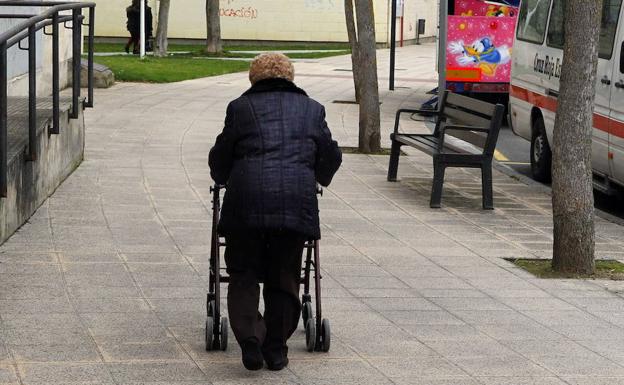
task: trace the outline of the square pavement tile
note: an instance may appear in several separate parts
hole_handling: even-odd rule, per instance
[[[526,377],[518,376],[514,377],[504,376],[499,377],[476,377],[480,384],[487,385],[565,385],[572,384],[556,377]]]
[[[521,356],[515,354],[513,355],[478,357],[449,358],[452,363],[457,365],[471,375],[476,376],[547,376],[552,374],[541,367]]]
[[[624,377],[619,377],[597,376],[586,376],[584,377],[566,377],[562,378],[567,384],[572,385],[624,385]]]
[[[463,321],[473,325],[522,324],[532,321],[529,318],[514,310],[476,310],[472,311],[468,310],[453,310],[450,312]]]
[[[57,298],[29,299],[7,300],[0,300],[0,312],[5,318],[8,314],[17,313],[27,314],[44,313],[70,313],[75,312],[67,297],[59,297]]]
[[[571,357],[591,357],[596,354],[591,349],[584,346],[579,342],[567,340],[515,340],[513,341],[503,341],[502,344],[516,352],[526,357],[566,356]]]
[[[404,325],[403,328],[409,332],[413,336],[419,340],[424,342],[431,341],[461,341],[467,343],[471,341],[482,339],[486,337],[486,335],[473,327],[468,325]]]
[[[151,361],[169,361],[184,360],[188,358],[186,354],[178,344],[173,339],[170,341],[151,343],[130,343],[126,344],[115,341],[112,343],[100,343],[99,348],[105,361],[110,362],[128,362]]]
[[[510,356],[515,354],[512,350],[492,339],[483,335],[483,338],[471,340],[470,342],[460,341],[428,341],[424,344],[429,347],[442,356],[448,358],[469,358],[482,357],[485,361],[487,357]]]
[[[446,311],[426,311],[415,310],[411,311],[386,311],[382,314],[392,322],[398,325],[463,325],[466,323],[450,313]]]
[[[112,383],[113,380],[104,364],[98,363],[29,363],[18,366],[20,377],[24,384],[34,384],[45,383],[49,384],[72,383]]]
[[[391,378],[394,384],[399,385],[481,385],[481,383],[477,381],[478,380],[468,376],[450,376],[445,378],[417,377],[409,376],[411,377],[395,377]]]
[[[298,377],[303,378],[334,379],[334,378],[351,379],[363,379],[378,378],[383,379],[384,376],[374,367],[365,361],[356,359],[344,360],[339,360],[316,359],[312,360],[295,360],[291,361],[288,368]]]
[[[415,359],[398,359],[394,358],[380,359],[371,359],[368,361],[385,375],[389,377],[405,377],[412,376],[417,378],[422,377],[434,378],[437,377],[460,376],[467,374],[459,368],[448,361],[441,357],[423,357]]]
[[[8,346],[16,362],[20,363],[37,362],[41,363],[46,362],[101,362],[101,358],[98,352],[97,346],[90,340],[85,340],[79,343],[69,344],[59,344],[39,343],[35,345],[24,344]]]
[[[533,357],[532,360],[559,376],[611,376],[624,377],[624,367],[606,359],[596,354],[579,357],[571,356],[553,356]]]
[[[475,328],[485,334],[499,341],[520,340],[564,340],[566,337],[551,330],[546,327],[536,323],[532,322],[525,324],[491,325],[475,325]]]
[[[148,304],[145,300],[138,298],[75,298],[74,301],[75,306],[78,313],[126,313],[149,312],[150,308]]]
[[[431,301],[424,298],[364,298],[362,301],[377,311],[383,312],[392,311],[408,311],[427,310],[431,311],[436,310],[441,310],[441,308],[436,305]]]
[[[142,363],[126,362],[128,363],[110,363],[105,366],[110,372],[116,383],[125,384],[133,382],[158,382],[167,383],[170,381],[204,381],[208,380],[208,376],[195,364],[190,362],[174,362]]]
[[[450,311],[459,310],[483,311],[494,310],[492,311],[501,310],[510,310],[510,308],[504,304],[492,298],[434,298],[430,300],[442,308]]]

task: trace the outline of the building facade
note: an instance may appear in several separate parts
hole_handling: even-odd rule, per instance
[[[221,0],[221,16],[222,38],[226,40],[304,42],[347,42],[343,0]],[[169,37],[183,39],[205,39],[206,33],[205,0],[171,0],[169,27]],[[403,39],[407,41],[416,38],[418,19],[426,19],[426,28],[424,36],[428,37],[436,35],[437,26],[438,0],[395,0],[399,5],[399,9],[403,11],[403,22],[397,17],[397,41],[401,38],[401,24],[403,28]],[[96,37],[127,37],[125,8],[130,4],[131,0],[97,0],[97,18]],[[374,0],[377,36],[378,43],[390,43],[391,0]],[[156,23],[159,0],[148,0],[154,14],[154,20]]]

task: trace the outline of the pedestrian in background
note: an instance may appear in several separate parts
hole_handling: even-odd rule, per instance
[[[228,105],[223,132],[218,137],[209,157],[211,175],[218,184],[227,184],[218,230],[226,239],[225,261],[230,279],[227,298],[228,310],[232,329],[241,348],[243,365],[250,370],[262,369],[264,360],[270,370],[280,370],[288,365],[288,352],[287,341],[296,329],[301,313],[301,304],[299,294],[303,249],[306,240],[320,238],[317,184],[328,186],[342,161],[341,151],[333,140],[325,119],[325,109],[294,84],[294,67],[285,55],[272,53],[259,55],[252,61],[249,76],[252,87]],[[264,314],[258,312],[260,290],[258,282],[263,282]]]
[[[125,47],[126,54],[130,52],[130,48],[132,45],[133,54],[140,54],[140,42],[141,36],[140,32],[141,18],[141,9],[140,0],[133,0],[131,5],[126,8],[127,20],[127,29],[130,34],[130,37]],[[151,9],[148,5],[147,0],[145,0],[145,29],[146,51],[151,51],[151,43],[153,32],[153,17]]]

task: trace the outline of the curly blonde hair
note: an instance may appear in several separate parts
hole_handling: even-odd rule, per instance
[[[249,79],[252,85],[262,80],[273,78],[282,78],[290,81],[294,81],[295,74],[294,67],[289,58],[283,54],[279,53],[264,53],[255,57],[250,66],[249,75]]]

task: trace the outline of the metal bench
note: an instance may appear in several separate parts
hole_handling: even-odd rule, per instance
[[[503,119],[505,107],[500,104],[495,105],[446,91],[442,96],[438,111],[406,109],[399,109],[396,114],[394,131],[391,135],[392,143],[388,174],[388,181],[396,181],[401,146],[407,145],[431,155],[433,159],[434,175],[430,204],[431,208],[440,208],[445,171],[447,167],[480,168],[482,172],[482,192],[484,209],[493,209],[492,170],[492,160]],[[399,121],[402,113],[415,113],[432,114],[436,116],[435,128],[432,134],[421,134],[399,133]],[[449,140],[448,136],[455,137]]]

